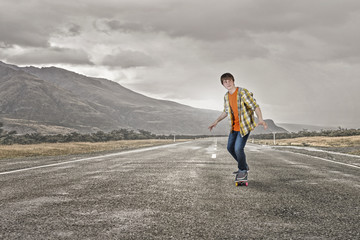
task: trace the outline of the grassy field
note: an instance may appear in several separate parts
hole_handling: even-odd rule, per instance
[[[348,136],[344,137],[306,137],[287,139],[276,139],[275,146],[301,146],[318,147],[336,149],[352,149],[349,153],[353,154],[360,155],[360,136]],[[254,139],[254,143],[266,145],[274,145],[273,139],[266,140],[262,140]]]
[[[33,157],[36,156],[51,156],[66,155],[81,154],[98,152],[107,151],[119,151],[139,148],[173,143],[173,140],[152,139],[154,140],[127,140],[119,141],[99,142],[95,143],[85,142],[57,143],[31,144],[33,145],[21,145],[17,144],[11,145],[0,145],[0,159],[9,158]],[[184,141],[183,139],[178,141]]]

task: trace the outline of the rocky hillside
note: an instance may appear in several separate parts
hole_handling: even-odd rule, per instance
[[[24,68],[0,62],[0,121],[4,123],[5,130],[15,130],[19,133],[37,132],[55,134],[75,131],[85,133],[85,132],[108,131],[121,128],[142,129],[158,134],[209,134],[208,125],[218,117],[220,112],[211,110],[199,109],[169,101],[154,99],[132,91],[112,81],[105,79],[89,77],[65,70],[53,67],[45,68],[26,67]],[[227,134],[228,126],[225,120],[215,129],[214,134]]]

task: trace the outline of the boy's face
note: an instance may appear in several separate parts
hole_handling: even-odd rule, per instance
[[[234,80],[230,79],[224,79],[223,82],[223,86],[228,90],[232,89],[234,86]]]

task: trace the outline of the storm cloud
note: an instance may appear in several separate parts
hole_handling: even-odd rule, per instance
[[[114,55],[110,55],[105,57],[102,63],[104,65],[114,67],[131,68],[135,67],[154,66],[156,65],[156,60],[155,60],[150,56],[144,53],[137,51],[126,50],[124,51],[120,51]]]
[[[6,59],[11,62],[15,62],[18,64],[39,64],[60,63],[69,64],[82,65],[84,64],[89,65],[93,65],[89,58],[86,52],[82,50],[62,48],[53,47],[44,49],[39,48],[29,49],[22,53],[15,55],[11,55]]]

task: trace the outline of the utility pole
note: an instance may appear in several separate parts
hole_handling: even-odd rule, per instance
[[[276,144],[276,132],[273,132],[273,142],[275,146]]]

